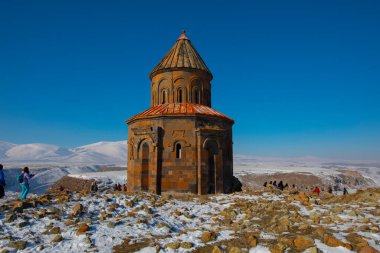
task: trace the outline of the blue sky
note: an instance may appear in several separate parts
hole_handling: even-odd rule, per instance
[[[72,147],[104,140],[112,141],[126,139],[127,129],[124,120],[150,107],[150,82],[148,74],[175,42],[182,29],[186,29],[188,36],[214,75],[212,90],[214,108],[235,119],[234,132],[234,152],[239,153],[273,156],[299,156],[310,155],[333,158],[380,159],[380,1],[279,1],[37,1],[0,1],[0,140],[18,143],[42,142]]]

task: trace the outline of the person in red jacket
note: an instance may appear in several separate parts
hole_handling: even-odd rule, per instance
[[[320,193],[320,189],[316,186],[313,192],[314,194],[315,192],[318,196]]]

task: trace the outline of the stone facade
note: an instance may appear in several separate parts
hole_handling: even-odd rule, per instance
[[[211,108],[211,85],[212,75],[184,33],[183,33],[169,52],[151,74],[151,108],[127,120],[128,128],[128,172],[127,185],[128,191],[147,191],[159,194],[163,192],[173,191],[178,192],[188,192],[200,194],[219,193],[228,193],[232,191],[233,176],[232,143],[232,130],[233,120]]]

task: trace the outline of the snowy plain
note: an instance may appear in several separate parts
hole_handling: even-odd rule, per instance
[[[5,173],[7,185],[7,190],[14,191],[19,191],[19,186],[15,179],[24,166],[28,166],[31,170],[36,175],[31,185],[31,191],[35,193],[42,193],[52,184],[63,176],[68,175],[81,178],[94,179],[104,183],[126,183],[126,175],[125,171],[104,172],[98,172],[103,166],[125,167],[126,171],[127,155],[127,145],[126,141],[109,142],[100,142],[70,149],[48,144],[16,144],[0,141],[0,163],[5,165]],[[237,177],[245,175],[256,174],[263,174],[286,173],[294,172],[299,173],[311,173],[327,180],[332,176],[340,174],[342,170],[351,170],[356,171],[365,177],[373,180],[376,185],[380,185],[380,161],[357,161],[343,160],[323,159],[315,157],[291,157],[287,158],[279,157],[264,157],[249,155],[234,154],[234,173]]]

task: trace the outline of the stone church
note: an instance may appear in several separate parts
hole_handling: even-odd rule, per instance
[[[150,74],[151,84],[151,107],[127,120],[128,128],[128,170],[127,187],[129,192],[140,191],[146,191],[158,194],[171,191],[178,192],[187,192],[199,194],[228,193],[232,191],[233,183],[232,129],[234,120],[211,108],[211,86],[212,74],[183,31],[174,45]]]

